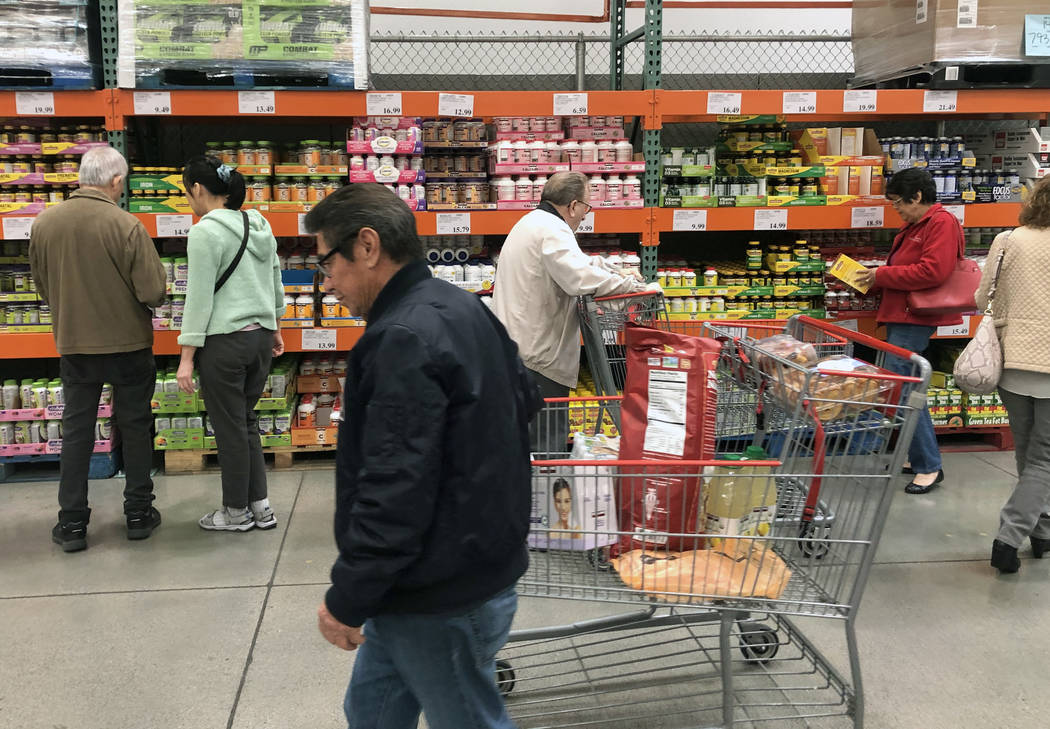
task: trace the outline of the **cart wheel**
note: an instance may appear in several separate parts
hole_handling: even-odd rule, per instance
[[[504,660],[496,660],[496,681],[501,695],[506,696],[510,695],[515,686],[516,680],[516,675],[510,663]]]
[[[818,535],[818,528],[812,523],[807,523],[802,525],[799,532],[799,549],[804,557],[815,559],[821,559],[827,555],[829,551],[829,545],[824,537],[826,531]]]
[[[740,631],[740,649],[745,659],[748,663],[764,665],[775,657],[780,647],[780,643],[776,632],[765,624],[750,622],[742,622],[737,624]]]
[[[595,571],[608,571],[613,568],[609,560],[609,551],[608,547],[598,547],[587,552],[587,557],[590,564]]]

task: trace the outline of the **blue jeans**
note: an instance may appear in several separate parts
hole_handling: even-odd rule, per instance
[[[931,417],[927,406],[918,415],[918,420],[908,452],[909,461],[913,470],[917,473],[936,473],[942,468],[942,462]],[[927,349],[931,337],[935,331],[935,327],[909,324],[887,324],[887,342],[921,355]],[[889,354],[885,362],[887,369],[900,374],[913,374],[911,364]]]
[[[431,729],[514,729],[496,683],[495,656],[506,642],[517,606],[517,595],[513,585],[470,612],[453,615],[384,615],[369,619],[364,625],[365,642],[358,650],[344,705],[350,729],[416,729],[421,710]]]

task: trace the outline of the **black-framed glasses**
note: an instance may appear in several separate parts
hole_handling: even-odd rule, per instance
[[[338,252],[338,249],[333,248],[319,259],[316,265],[316,270],[320,272],[324,277],[329,277],[331,274],[328,268],[328,263],[333,256]]]

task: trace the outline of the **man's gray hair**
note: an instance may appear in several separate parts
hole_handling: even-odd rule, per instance
[[[570,204],[574,200],[584,201],[589,183],[588,177],[581,172],[569,172],[558,172],[551,176],[543,188],[541,199],[554,205],[563,206]]]
[[[79,172],[79,182],[80,186],[97,187],[108,187],[116,176],[127,177],[128,171],[127,161],[119,151],[112,147],[98,147],[91,149],[84,154],[81,161]]]

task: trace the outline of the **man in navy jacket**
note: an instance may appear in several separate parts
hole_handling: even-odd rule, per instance
[[[502,325],[475,296],[430,276],[411,212],[395,195],[381,185],[355,184],[341,189],[310,211],[304,225],[316,235],[325,288],[368,324],[362,337],[349,354],[344,401],[345,418],[338,437],[335,528],[339,556],[331,572],[332,584],[319,611],[319,627],[326,640],[348,651],[360,646],[344,705],[350,728],[413,729],[422,710],[431,729],[512,728],[495,681],[495,656],[506,640],[516,608],[515,584],[529,563],[526,545],[531,499],[528,424],[538,405],[536,388]]]

